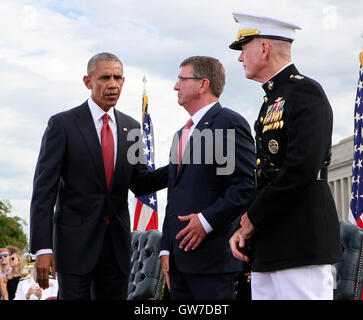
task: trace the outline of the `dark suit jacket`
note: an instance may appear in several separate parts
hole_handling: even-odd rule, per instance
[[[224,273],[240,271],[243,263],[233,257],[228,243],[231,233],[230,226],[236,218],[245,212],[254,195],[255,189],[253,182],[253,171],[255,167],[255,161],[254,143],[248,123],[243,117],[229,109],[223,108],[217,102],[203,117],[197,125],[188,143],[190,147],[190,164],[182,164],[177,175],[177,164],[169,163],[168,197],[165,220],[163,225],[162,250],[169,250],[179,270],[185,273]],[[205,158],[206,150],[214,150],[213,145],[206,146],[205,140],[201,139],[200,149],[201,153],[201,164],[193,162],[193,157],[196,153],[195,138],[196,129],[203,130],[209,128],[216,139],[216,129],[223,129],[223,149],[226,153],[227,141],[227,129],[234,129],[235,135],[234,151],[235,167],[232,173],[228,175],[216,175],[216,168],[226,166],[218,163],[215,155],[209,165]],[[174,239],[178,232],[185,227],[188,223],[179,221],[178,216],[186,215],[201,212],[212,227],[214,231],[208,234],[197,249],[186,252],[178,247],[181,240]],[[187,152],[188,144],[183,157],[183,162]]]
[[[109,226],[117,260],[121,270],[125,275],[129,275],[131,237],[128,204],[128,189],[138,195],[151,193],[167,186],[167,166],[150,173],[145,165],[139,164],[132,165],[127,159],[128,148],[136,142],[127,140],[127,134],[132,129],[140,129],[139,123],[127,115],[115,110],[118,138],[117,157],[110,189],[107,188],[101,148],[91,113],[87,101],[80,106],[58,114],[51,117],[43,137],[35,173],[30,213],[30,249],[34,254],[38,249],[52,248],[55,256],[57,271],[62,273],[85,274],[91,271],[97,262],[103,244],[106,225],[106,216],[111,217]]]
[[[254,249],[253,247],[252,270],[262,272],[309,265],[334,263],[342,258],[340,242],[338,216],[327,180],[319,180],[319,171],[324,164],[330,151],[333,122],[333,116],[330,104],[321,86],[315,81],[299,74],[294,65],[290,65],[263,86],[266,94],[256,125],[256,148],[259,165],[257,170],[280,169],[272,181],[261,187],[248,210],[249,219],[258,230],[253,237]],[[268,107],[283,101],[282,114],[274,114],[265,121]]]

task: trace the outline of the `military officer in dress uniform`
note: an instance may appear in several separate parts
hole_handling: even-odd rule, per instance
[[[252,299],[333,299],[333,280],[330,265],[342,259],[337,211],[327,181],[327,169],[330,159],[331,141],[333,121],[332,109],[322,87],[315,81],[301,74],[291,62],[291,45],[295,37],[296,30],[301,28],[293,24],[270,18],[238,13],[233,13],[234,18],[240,25],[237,39],[230,45],[230,49],[241,50],[241,54],[237,60],[243,64],[246,78],[260,82],[265,92],[262,106],[255,124],[257,161],[256,182],[257,194],[247,211],[241,218],[241,228],[237,230],[230,240],[230,246],[235,257],[246,261],[251,260],[252,271],[251,275]],[[248,246],[252,250],[247,254],[245,250]]]

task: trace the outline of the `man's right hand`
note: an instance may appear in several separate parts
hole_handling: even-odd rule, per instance
[[[36,257],[35,265],[36,269],[36,282],[39,284],[40,288],[45,289],[49,288],[49,275],[50,271],[54,279],[56,271],[54,258],[53,254],[41,254]]]
[[[230,239],[229,242],[232,253],[234,257],[245,262],[249,262],[250,260],[248,256],[243,253],[244,248],[245,250],[246,244],[246,239],[243,235],[243,233],[242,228],[239,228],[233,235]]]
[[[162,255],[160,258],[161,262],[162,270],[165,277],[166,282],[169,290],[170,292],[170,283],[169,266],[169,255]]]

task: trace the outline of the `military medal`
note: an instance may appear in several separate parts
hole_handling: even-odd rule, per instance
[[[270,130],[275,130],[283,127],[282,114],[283,116],[285,100],[284,101],[283,97],[280,97],[275,100],[275,103],[269,106],[268,106],[265,117],[264,117],[262,122],[264,126],[263,129],[263,133]]]
[[[272,139],[269,141],[268,148],[271,154],[277,154],[279,149],[279,146],[277,141],[273,139]]]

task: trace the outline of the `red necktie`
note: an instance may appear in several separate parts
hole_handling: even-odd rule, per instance
[[[189,119],[185,126],[182,130],[182,134],[178,145],[178,170],[181,163],[183,154],[185,150],[186,145],[188,141],[190,130],[194,123],[193,123],[192,119]]]
[[[110,186],[114,169],[114,142],[112,132],[110,127],[108,123],[109,115],[105,113],[102,117],[103,121],[103,125],[101,131],[101,142],[103,158],[106,178],[108,189]]]

